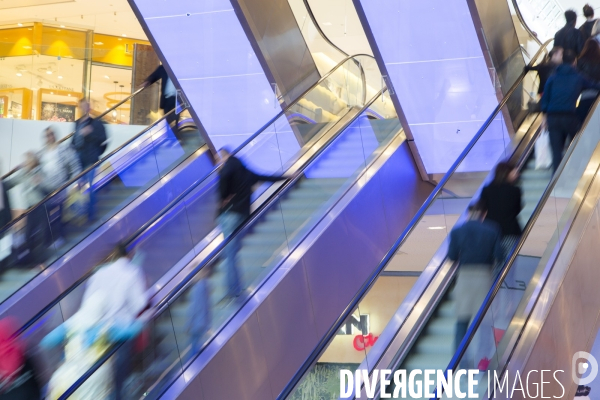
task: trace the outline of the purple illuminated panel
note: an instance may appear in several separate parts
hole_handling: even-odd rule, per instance
[[[375,42],[370,45],[378,49],[386,68],[426,169],[427,173],[445,173],[498,104],[495,89],[480,45],[466,0],[423,0],[417,1],[401,0],[354,0],[364,25],[368,25]],[[481,160],[469,159],[468,170],[487,170],[488,157],[495,161],[500,156],[507,141],[503,121],[490,127],[497,131],[486,133],[488,149],[481,152]]]
[[[182,1],[160,0],[130,0],[138,9],[152,36],[169,65],[216,148],[226,145],[236,147],[281,110],[278,104],[274,104],[274,96],[272,88],[229,1],[225,0],[190,0]]]

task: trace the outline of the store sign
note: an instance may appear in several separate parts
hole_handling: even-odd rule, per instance
[[[354,340],[353,341],[353,347],[358,351],[362,351],[374,345],[378,338],[378,336],[374,336],[371,332],[367,335],[362,335],[362,334],[355,336]]]
[[[378,338],[378,337],[369,332],[369,314],[361,314],[359,315],[352,315],[341,328],[338,332],[338,335],[355,335],[352,343],[355,350],[362,351],[374,345]]]

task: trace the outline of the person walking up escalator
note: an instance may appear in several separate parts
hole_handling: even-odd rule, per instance
[[[264,181],[274,182],[287,179],[286,177],[277,175],[269,176],[257,174],[246,167],[241,160],[231,154],[228,149],[224,148],[219,151],[222,163],[219,169],[219,192],[220,196],[219,213],[217,219],[225,238],[229,237],[250,215],[252,186],[259,182]],[[227,298],[232,299],[239,297],[243,289],[236,260],[240,245],[240,239],[236,237],[224,249],[227,281]]]
[[[595,83],[600,83],[600,44],[595,40],[588,40],[585,45],[581,54],[577,61],[577,68],[582,75],[589,80]],[[596,89],[586,89],[581,93],[581,97],[576,111],[579,122],[581,125],[583,123],[589,111],[593,105],[600,92]]]
[[[180,114],[175,110],[176,106],[177,91],[164,66],[161,64],[153,73],[148,76],[144,82],[142,82],[141,87],[146,87],[160,80],[161,82],[161,92],[159,105],[165,115],[174,110],[174,111],[167,116],[166,121],[168,125],[170,125],[173,133],[180,143],[182,140],[178,126]]]
[[[594,18],[594,8],[588,4],[585,4],[583,8],[583,13],[586,20],[579,28],[581,34],[584,42],[592,37],[592,31],[597,19]]]
[[[494,265],[504,257],[501,242],[501,229],[496,223],[484,218],[485,212],[481,205],[477,203],[469,208],[469,220],[453,229],[450,234],[450,242],[447,256],[449,260],[459,262],[458,273],[454,290],[456,294],[456,304],[455,309],[457,320],[455,334],[455,349],[457,349],[466,333],[471,319],[475,316],[492,285]],[[489,358],[493,352],[493,324],[486,319],[481,323],[474,345],[470,347],[471,354],[461,360],[461,368],[468,369],[476,367],[483,371],[487,370],[489,363]]]
[[[577,14],[572,10],[567,10],[564,14],[566,22],[565,26],[556,33],[554,39],[554,46],[562,47],[564,51],[570,50],[574,52],[577,57],[582,50],[584,45],[584,39],[580,31],[576,28]]]
[[[541,102],[541,110],[545,114],[543,125],[547,125],[553,158],[553,171],[556,172],[562,159],[565,143],[570,143],[579,129],[580,125],[577,115],[576,108],[577,100],[584,89],[591,89],[600,90],[600,85],[585,78],[575,69],[576,63],[575,53],[566,49],[563,54],[563,62],[557,69],[555,74],[548,79]]]

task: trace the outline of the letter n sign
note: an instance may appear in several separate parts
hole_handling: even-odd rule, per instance
[[[368,335],[369,331],[369,314],[356,315],[352,314],[348,319],[342,326],[339,331],[337,335],[355,335],[357,334]]]

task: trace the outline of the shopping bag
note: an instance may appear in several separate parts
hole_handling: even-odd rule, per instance
[[[89,200],[89,196],[80,189],[79,185],[75,185],[69,189],[69,192],[63,206],[63,222],[69,222],[81,226],[87,222],[87,208]]]
[[[535,169],[545,169],[549,168],[552,164],[552,154],[549,137],[548,131],[545,129],[543,129],[534,145],[535,153]]]
[[[13,236],[11,232],[7,232],[1,239],[0,237],[0,261],[4,260],[5,259],[12,254],[13,240]]]

